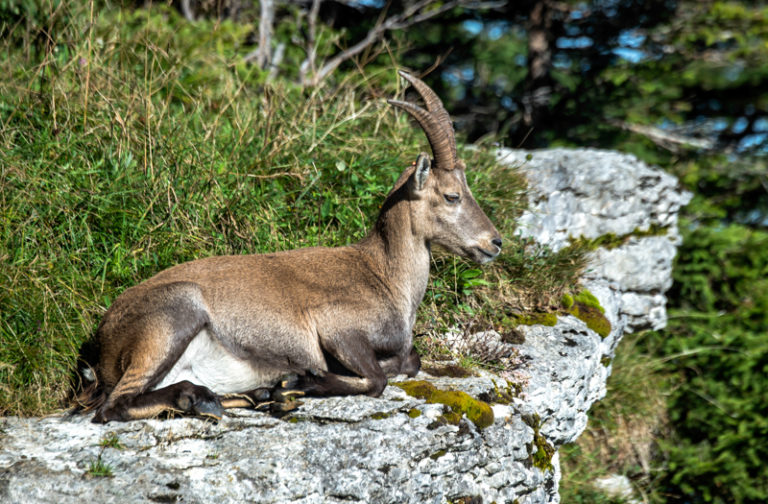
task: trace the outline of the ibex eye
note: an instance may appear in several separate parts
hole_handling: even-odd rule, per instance
[[[455,193],[450,193],[448,194],[444,194],[444,197],[447,202],[452,204],[457,203],[460,199],[460,195]]]

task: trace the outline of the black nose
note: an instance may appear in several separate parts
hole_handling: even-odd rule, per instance
[[[502,246],[502,242],[501,238],[496,238],[492,240],[492,243],[498,247],[500,250]]]

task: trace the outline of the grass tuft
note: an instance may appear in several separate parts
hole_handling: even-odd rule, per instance
[[[87,471],[86,470],[86,474],[95,477],[113,477],[114,474],[112,466],[104,462],[102,458],[104,448],[102,446],[102,449],[97,458],[97,459],[91,462]]]

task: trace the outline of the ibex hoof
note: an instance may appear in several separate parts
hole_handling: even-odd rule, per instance
[[[292,400],[285,402],[274,402],[269,405],[270,412],[277,414],[281,414],[289,412],[294,410],[303,404],[301,401]]]
[[[221,405],[218,401],[210,401],[204,400],[194,404],[193,411],[196,416],[213,419],[217,421],[221,420],[223,413],[223,409]]]
[[[296,390],[284,389],[276,389],[272,394],[272,400],[277,403],[284,403],[293,402],[295,398],[304,396],[306,394],[300,390]]]
[[[223,408],[220,401],[216,395],[207,388],[190,384],[183,383],[179,385],[183,388],[176,400],[176,405],[181,411],[198,416],[220,420],[223,415]]]

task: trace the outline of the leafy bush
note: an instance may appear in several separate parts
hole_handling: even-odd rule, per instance
[[[661,445],[668,463],[662,490],[670,495],[669,502],[726,502],[755,503],[768,501],[768,472],[764,463],[768,453],[765,437],[768,433],[768,390],[764,385],[768,369],[768,252],[768,233],[733,224],[719,227],[701,227],[686,233],[675,271],[675,285],[669,295],[674,304],[668,329],[663,333],[653,333],[648,336],[648,347],[664,360],[668,370],[677,372],[680,384],[671,390],[668,402],[670,419],[674,426],[674,435]]]

